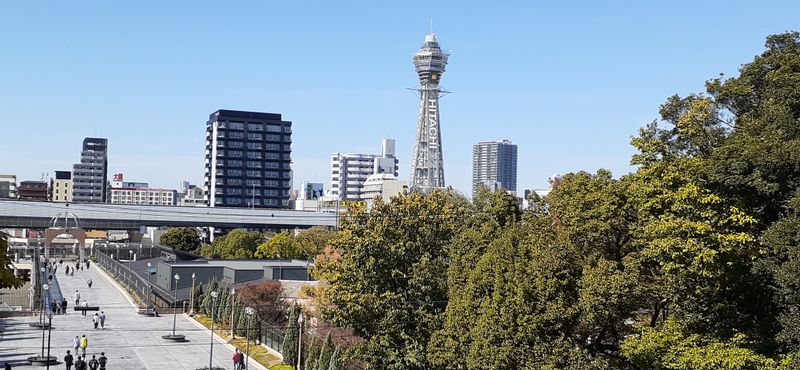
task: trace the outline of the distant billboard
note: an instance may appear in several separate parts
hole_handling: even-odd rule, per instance
[[[323,197],[324,191],[324,184],[320,183],[314,183],[304,182],[303,185],[302,199],[307,200],[319,200]]]

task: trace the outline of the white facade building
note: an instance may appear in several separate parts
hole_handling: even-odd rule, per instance
[[[16,175],[12,174],[0,174],[0,198],[4,198],[17,199],[18,197],[17,182]]]
[[[179,198],[178,205],[183,206],[202,207],[206,206],[203,193],[203,189],[198,187],[194,185],[188,185],[184,188],[187,190],[183,193],[179,193]]]
[[[122,173],[114,174],[114,179],[111,183],[110,194],[110,203],[119,204],[156,205],[174,206],[177,202],[177,191],[173,189],[150,188],[148,183],[140,182],[130,182],[124,181],[124,177]]]
[[[55,171],[55,178],[51,179],[50,192],[51,190],[51,200],[54,202],[72,202],[73,196],[73,190],[72,173],[69,171]]]
[[[381,154],[337,153],[332,153],[331,176],[331,194],[335,199],[351,201],[360,201],[368,199],[362,193],[364,184],[369,176],[375,174],[390,174],[397,177],[398,173],[398,162],[396,155],[394,139],[383,139]]]
[[[362,194],[370,207],[375,198],[379,198],[386,204],[391,198],[408,190],[408,182],[400,181],[393,175],[384,173],[370,175],[364,183]]]

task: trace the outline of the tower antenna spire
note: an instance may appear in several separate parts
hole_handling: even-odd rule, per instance
[[[413,61],[419,78],[420,86],[416,90],[420,99],[419,117],[417,122],[416,139],[414,143],[409,184],[410,188],[416,190],[427,193],[437,188],[445,187],[442,150],[439,107],[439,97],[445,93],[440,87],[440,80],[445,71],[449,55],[441,49],[436,36],[432,34],[432,17],[431,19],[431,34],[426,35],[423,46],[414,54]]]
[[[433,25],[433,20],[431,16],[430,21],[430,25],[429,34],[431,34],[434,32],[432,31]]]

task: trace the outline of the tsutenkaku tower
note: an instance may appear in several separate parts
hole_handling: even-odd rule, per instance
[[[439,106],[439,98],[443,93],[439,85],[440,80],[447,64],[449,55],[441,50],[435,34],[431,33],[425,36],[425,41],[421,49],[416,52],[413,57],[415,68],[420,80],[419,94],[420,100],[419,114],[413,152],[409,185],[412,190],[417,190],[426,193],[436,188],[445,187],[442,151]]]

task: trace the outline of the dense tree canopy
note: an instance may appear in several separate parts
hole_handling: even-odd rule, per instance
[[[183,227],[173,227],[164,232],[161,236],[160,240],[161,244],[185,251],[194,252],[200,245],[200,236],[195,228]]]
[[[259,232],[240,229],[236,229],[223,236],[216,239],[213,243],[205,245],[200,248],[200,254],[210,258],[235,259],[249,259],[253,258],[258,246],[265,238],[263,234]]]
[[[347,216],[313,271],[323,289],[317,296],[326,320],[350,328],[363,340],[347,354],[369,369],[660,369],[786,370],[800,367],[800,170],[800,34],[792,32],[768,37],[765,51],[740,69],[739,76],[708,80],[705,93],[669,97],[659,111],[661,119],[648,124],[632,139],[634,172],[615,179],[608,171],[570,173],[554,180],[548,196],[530,198],[531,207],[523,212],[509,193],[480,190],[471,201],[438,190],[426,196],[415,193],[378,204],[369,212],[358,210]]]

